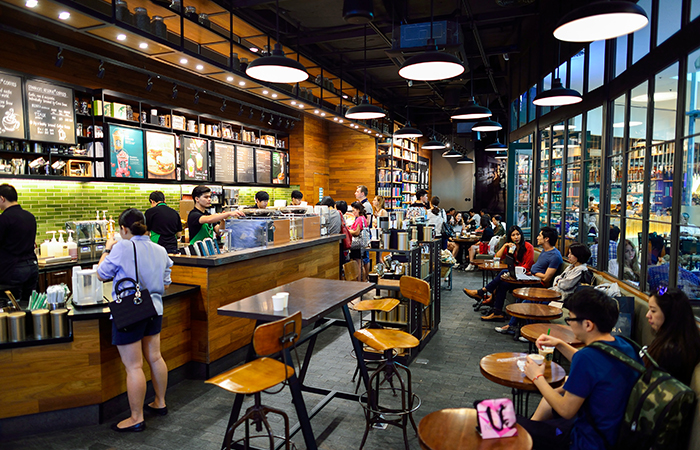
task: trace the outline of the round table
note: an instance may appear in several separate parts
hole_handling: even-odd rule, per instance
[[[561,299],[561,294],[556,291],[544,288],[536,287],[526,287],[522,288],[513,289],[512,293],[515,298],[535,302],[547,303],[553,301],[557,301]]]
[[[574,347],[578,348],[583,346],[583,343],[576,338],[570,327],[560,324],[536,323],[523,326],[520,330],[520,334],[530,341],[530,352],[534,352],[534,344],[539,336],[543,334],[549,334],[553,337],[557,338]]]
[[[492,260],[484,259],[477,259],[474,263],[482,272],[482,283],[484,288],[488,282],[488,275],[491,274],[493,278],[497,272],[508,269],[508,265],[502,262],[496,263]]]
[[[531,436],[524,428],[516,424],[518,435],[513,437],[494,439],[482,439],[476,430],[477,420],[476,410],[471,408],[451,408],[436,411],[429,414],[420,421],[418,427],[418,434],[420,445],[423,450],[494,450],[498,449],[527,450],[531,449],[533,444]]]
[[[517,366],[517,359],[526,359],[527,353],[507,352],[486,355],[480,361],[480,370],[483,376],[489,380],[501,385],[511,388],[516,409],[516,413],[527,416],[527,399],[523,399],[523,392],[537,392],[537,387],[525,375]],[[552,362],[546,363],[544,378],[553,388],[557,388],[563,384],[566,374],[563,368],[559,364]]]
[[[512,316],[520,319],[531,320],[551,320],[556,319],[562,316],[562,309],[560,308],[534,303],[516,303],[506,306],[506,312]]]
[[[511,277],[510,274],[505,274],[501,277],[503,281],[513,284],[517,285],[530,286],[542,286],[542,282],[539,280],[518,280]]]

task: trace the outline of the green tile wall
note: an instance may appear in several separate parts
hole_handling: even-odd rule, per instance
[[[164,192],[167,202],[177,210],[182,191],[185,195],[190,193],[194,186],[186,185],[138,183],[83,182],[11,179],[0,182],[12,184],[18,191],[19,202],[23,208],[31,212],[37,218],[37,244],[50,236],[46,232],[52,230],[65,229],[65,222],[75,220],[93,220],[97,211],[107,210],[107,217],[112,216],[115,220],[125,208],[136,207],[144,211],[150,207],[147,196],[156,189]],[[240,187],[239,204],[254,205],[254,196],[257,191],[264,190],[270,194],[270,205],[275,200],[284,199],[289,201],[292,189],[300,189],[297,185],[287,188],[251,187]]]

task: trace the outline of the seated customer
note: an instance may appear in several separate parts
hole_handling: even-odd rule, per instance
[[[562,388],[553,389],[544,377],[546,364],[538,365],[527,358],[525,373],[544,397],[530,420],[519,416],[518,423],[532,435],[534,449],[550,448],[555,449],[568,448],[574,450],[606,450],[616,443],[620,425],[632,387],[636,381],[638,374],[622,362],[596,349],[587,347],[577,350],[560,339],[543,334],[536,341],[537,347],[554,346],[563,356],[571,361],[568,379]],[[587,345],[597,341],[605,342],[635,359],[639,359],[633,347],[621,338],[613,337],[610,333],[618,318],[619,313],[617,301],[590,287],[578,291],[569,298],[569,316],[566,320],[577,339]]]
[[[656,335],[654,340],[648,349],[650,356],[661,367],[684,384],[689,385],[695,367],[700,361],[700,334],[697,327],[688,297],[681,289],[673,288],[651,295],[649,301],[649,310],[646,315],[652,329]],[[645,363],[648,367],[651,363],[645,359]]]
[[[468,254],[468,260],[469,264],[465,270],[468,271],[476,271],[478,268],[474,263],[476,255],[481,253],[480,250],[482,243],[488,244],[494,235],[494,231],[491,225],[491,218],[486,213],[482,218],[482,223],[486,224],[485,228],[481,229],[482,234],[477,243],[469,247]]]
[[[591,254],[589,249],[585,245],[578,243],[573,243],[569,248],[568,258],[570,265],[559,275],[554,280],[553,285],[549,289],[558,292],[561,296],[562,301],[569,295],[580,285],[583,274],[588,271],[586,264]],[[517,318],[511,317],[509,324],[502,327],[496,327],[495,331],[504,334],[513,334],[513,328],[516,324]],[[519,340],[526,342],[527,340],[521,336]],[[527,300],[523,300],[523,303],[532,303]]]
[[[534,249],[530,243],[525,240],[522,230],[517,226],[511,226],[508,231],[506,242],[495,255],[505,261],[506,253],[514,258],[516,266],[520,266],[529,271],[533,265]],[[509,272],[503,269],[484,289],[475,290],[463,289],[465,294],[477,300],[481,300],[485,297],[487,293],[493,293],[500,284],[505,282],[500,277]],[[491,302],[487,301],[483,304],[488,304]]]
[[[537,287],[549,287],[563,262],[562,256],[559,251],[555,246],[558,239],[558,232],[552,227],[543,227],[537,237],[537,244],[543,248],[536,263],[533,264],[530,270],[531,274],[541,279],[541,284]],[[502,311],[507,292],[511,290],[522,286],[521,284],[511,283],[503,280],[503,275],[497,277],[498,282],[493,287],[495,291],[488,290],[494,293],[493,308],[489,313],[480,318],[484,321],[503,321],[505,317]],[[480,289],[478,293],[483,295]],[[467,295],[473,296],[469,292]],[[486,286],[488,289],[491,284]]]

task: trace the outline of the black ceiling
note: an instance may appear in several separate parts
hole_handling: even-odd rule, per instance
[[[435,121],[442,130],[449,125],[448,111],[466,102],[470,95],[470,75],[474,76],[474,93],[481,105],[489,104],[499,120],[506,122],[509,97],[509,60],[529,47],[544,28],[551,34],[553,23],[543,24],[543,17],[560,17],[562,8],[571,9],[576,2],[557,2],[553,0],[454,0],[435,2],[433,12],[435,21],[449,20],[457,22],[461,31],[461,44],[447,49],[464,61],[467,69],[463,75],[451,80],[435,82],[415,82],[409,90],[412,122],[430,126]],[[398,75],[400,64],[414,53],[402,52],[392,40],[400,25],[430,22],[432,2],[425,0],[374,0],[374,19],[367,27],[367,60],[363,56],[365,26],[349,24],[343,20],[343,0],[281,0],[279,4],[280,14],[280,41],[287,46],[300,49],[301,53],[336,75],[342,74],[343,78],[362,90],[365,67],[367,72],[367,92],[394,112],[399,119],[405,117],[407,82]],[[267,0],[234,0],[231,7],[237,15],[274,37],[275,29],[275,2]],[[555,8],[558,14],[552,14],[551,8]]]

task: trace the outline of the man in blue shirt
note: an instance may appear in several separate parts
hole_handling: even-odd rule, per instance
[[[609,238],[608,261],[613,260],[617,260],[618,241],[620,233],[620,228],[615,225],[610,226]],[[598,243],[591,245],[590,249],[591,253],[591,258],[588,263],[589,266],[597,268]],[[603,266],[602,270],[607,270],[607,266]]]
[[[596,349],[588,347],[577,350],[560,339],[544,334],[535,341],[538,348],[554,346],[563,356],[571,361],[570,374],[563,388],[554,389],[548,383],[544,375],[546,362],[539,366],[528,358],[525,368],[525,373],[544,397],[530,420],[519,416],[518,421],[532,436],[535,449],[552,448],[569,448],[573,450],[590,450],[611,448],[616,443],[619,429],[631,390],[639,374],[620,361]],[[576,338],[587,346],[593,342],[600,341],[610,345],[641,362],[633,347],[622,339],[614,337],[610,333],[618,318],[619,313],[617,301],[592,288],[583,288],[568,298],[570,314],[566,320]]]
[[[551,227],[543,227],[537,237],[537,243],[543,250],[537,260],[532,266],[531,270],[531,274],[541,279],[542,287],[549,287],[555,277],[557,272],[563,263],[563,259],[560,252],[555,246],[558,239],[558,234],[555,228]],[[487,315],[480,317],[484,321],[504,321],[505,317],[502,311],[507,292],[511,290],[522,286],[522,284],[516,284],[503,281],[501,277],[497,277],[497,285],[493,291],[493,307]],[[468,296],[478,298],[485,294],[481,290],[477,291],[475,295],[470,291],[464,290]]]

